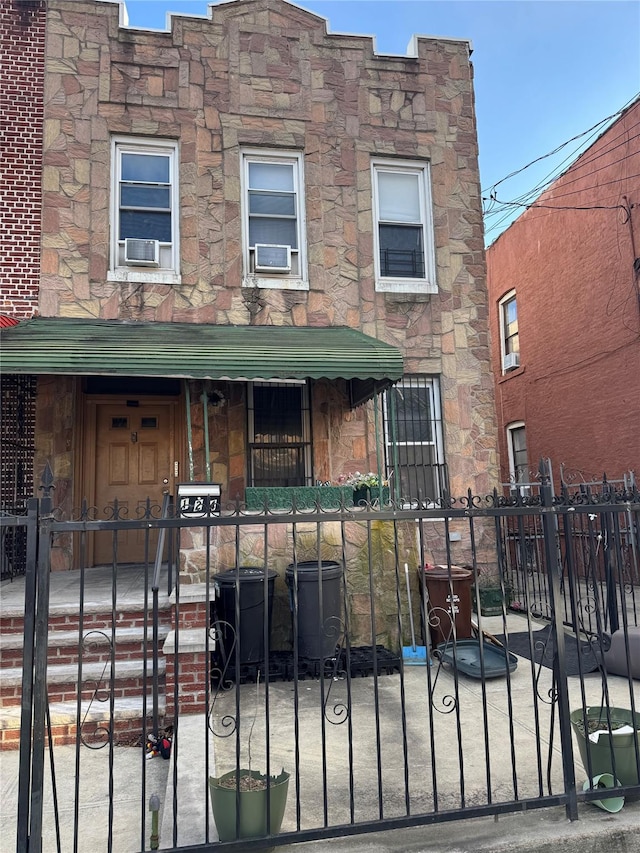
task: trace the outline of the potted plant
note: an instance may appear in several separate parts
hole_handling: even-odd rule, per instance
[[[509,609],[512,599],[512,587],[507,580],[501,581],[499,573],[478,568],[476,579],[472,586],[472,603],[473,609],[476,613],[480,612],[482,616],[492,616],[501,615],[503,611],[503,599],[505,608]]]
[[[578,742],[582,762],[586,772],[593,778],[605,774],[611,774],[623,785],[637,785],[639,781],[637,758],[640,753],[640,713],[617,707],[600,705],[582,708],[572,711],[570,715],[571,725]]]
[[[248,766],[227,772],[218,777],[209,777],[209,786],[211,803],[220,842],[261,837],[279,833],[284,815],[287,799],[290,774],[282,768],[280,774],[268,776],[252,768],[251,740],[258,710],[260,672],[258,672],[256,683],[256,704],[247,742]]]
[[[389,502],[389,489],[388,482],[383,479],[381,488],[379,476],[372,472],[365,474],[356,471],[355,473],[348,476],[345,482],[352,487],[354,491],[353,498],[354,505],[358,506],[363,502],[368,503],[372,503],[377,500],[381,504],[385,504]]]

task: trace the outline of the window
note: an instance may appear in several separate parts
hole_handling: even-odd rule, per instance
[[[295,289],[307,289],[303,208],[302,155],[293,153],[288,155],[263,152],[243,152],[243,232],[245,283],[254,286]]]
[[[410,507],[428,506],[440,499],[447,482],[443,443],[440,399],[437,379],[426,377],[406,377],[386,392],[384,400],[384,419],[386,458],[386,465],[394,499]]]
[[[435,265],[429,166],[424,163],[397,163],[389,161],[374,161],[372,165],[373,175],[374,239],[376,264],[376,287],[378,291],[393,292],[436,292]]]
[[[527,492],[530,481],[528,462],[525,426],[524,422],[517,422],[507,426],[507,438],[509,461],[510,484],[512,488],[521,484],[520,489],[521,494]]]
[[[259,487],[311,486],[311,449],[308,387],[303,383],[250,383],[248,398],[249,430],[249,485]]]
[[[516,368],[520,365],[519,339],[516,295],[515,291],[511,291],[502,298],[499,304],[502,372],[506,373]]]
[[[141,140],[113,139],[113,170],[111,220],[111,268],[109,276],[110,280],[139,281],[157,281],[163,283],[179,283],[177,146],[175,142],[145,142]]]

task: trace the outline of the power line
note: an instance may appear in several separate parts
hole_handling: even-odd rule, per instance
[[[510,173],[506,176],[493,184],[486,190],[482,190],[482,192],[489,192],[507,180],[524,171],[531,166],[557,153],[565,147],[575,141],[591,133],[602,126],[603,124],[620,116],[622,112],[640,96],[640,92],[638,92],[625,104],[613,114],[607,117],[602,119],[590,128],[578,134],[564,142],[551,151],[536,158],[524,166]]]
[[[582,210],[589,209],[612,209],[623,208],[628,214],[628,209],[623,205],[608,206],[602,205],[565,206],[538,204],[536,202],[528,203],[522,203],[517,200],[507,201],[500,200],[495,195],[488,199],[483,199],[483,201],[490,201],[494,204],[512,207],[514,206],[530,208],[532,207],[554,209]],[[640,177],[640,173],[633,175],[625,175],[615,179],[595,185],[584,187],[560,194],[554,194],[554,200],[565,198],[577,194],[587,193],[591,190],[598,190],[607,186]],[[502,213],[502,209],[488,211],[485,215],[486,217]],[[625,158],[617,162],[622,162]]]

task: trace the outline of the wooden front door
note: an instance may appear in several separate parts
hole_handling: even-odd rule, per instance
[[[153,515],[158,518],[164,492],[173,493],[175,481],[174,421],[175,401],[157,402],[139,399],[135,401],[111,402],[89,401],[88,439],[95,449],[95,454],[89,453],[87,471],[89,477],[87,493],[92,495],[98,518],[108,519],[113,516],[113,508],[117,499],[120,518],[144,517],[148,498],[154,508]],[[117,538],[117,563],[139,563],[145,560],[145,545],[148,540],[147,558],[153,563],[157,541],[157,531],[151,531],[149,537],[144,529],[129,531],[119,531]],[[97,565],[113,562],[113,536],[111,532],[95,533],[93,544],[93,563]]]

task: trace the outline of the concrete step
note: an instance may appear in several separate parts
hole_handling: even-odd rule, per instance
[[[83,662],[105,661],[110,659],[112,638],[115,637],[115,651],[117,659],[133,659],[151,655],[153,639],[153,627],[148,625],[146,632],[147,649],[145,653],[145,627],[116,626],[114,631],[111,625],[107,628],[84,628],[83,633],[83,644],[79,651],[79,631],[70,631],[50,630],[48,636],[48,661],[50,665],[76,663],[81,655]],[[0,635],[0,656],[3,669],[22,666],[24,644],[24,635],[16,632]],[[169,626],[163,623],[158,630],[158,643],[160,649],[169,631]]]
[[[49,707],[51,719],[51,737],[55,745],[71,744],[76,742],[79,727],[82,741],[88,745],[95,746],[104,745],[108,740],[111,715],[111,703],[103,697],[103,701],[82,700],[79,713],[76,701],[50,702]],[[146,706],[140,691],[136,697],[114,698],[112,732],[114,745],[143,745],[147,735],[153,729],[153,698],[149,691],[146,696]],[[15,749],[19,748],[21,710],[20,705],[0,708],[0,749]],[[160,727],[164,726],[166,707],[165,697],[161,695],[158,702]]]
[[[112,677],[110,660],[82,664],[82,697],[88,699],[96,693],[103,695],[110,693],[119,698],[140,696],[143,690],[145,675],[145,664],[143,660],[122,660],[116,659]],[[47,689],[50,702],[62,702],[73,701],[77,695],[79,679],[79,668],[77,664],[49,665],[47,669]],[[22,667],[0,669],[0,706],[4,707],[21,703],[22,688]],[[159,675],[162,680],[163,690],[166,665],[165,659],[160,655],[158,662]],[[146,667],[147,685],[152,681],[152,662],[149,658]]]
[[[153,616],[151,597],[147,607],[142,603],[135,603],[128,601],[117,604],[114,611],[104,601],[94,602],[85,602],[82,613],[83,630],[102,629],[110,629],[114,623],[119,628],[142,628],[152,626]],[[65,603],[61,604],[50,604],[48,624],[50,630],[79,632],[80,618],[79,604],[75,603]],[[3,606],[0,615],[0,632],[3,636],[13,634],[24,635],[24,606],[19,606]],[[161,624],[169,625],[171,621],[171,605],[165,596],[159,606],[159,620]]]

